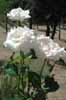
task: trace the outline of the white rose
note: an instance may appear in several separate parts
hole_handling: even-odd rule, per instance
[[[44,33],[42,36],[41,34],[39,35],[40,34],[35,35],[33,30],[30,29],[26,27],[22,28],[23,27],[19,27],[17,28],[12,29],[10,30],[12,31],[8,32],[6,40],[4,43],[4,46],[9,48],[13,50],[13,51],[17,51],[22,50],[25,52],[29,51],[32,47],[35,51],[37,56],[37,57],[42,59],[47,58],[57,60],[55,59],[59,59],[59,57],[63,55],[65,53],[66,53],[64,50],[64,48],[62,48],[56,43],[48,37],[44,36]]]
[[[30,18],[29,11],[30,10],[23,10],[23,9],[19,7],[20,8],[12,9],[8,14],[7,12],[7,17],[12,20],[24,21],[26,19]]]
[[[23,51],[27,51],[31,49],[29,48],[32,48],[32,42],[34,39],[35,38],[34,31],[26,27],[22,28],[23,27],[20,27],[12,29],[10,30],[12,31],[8,32],[6,40],[4,43],[4,46],[13,50],[14,51],[18,51],[22,49]]]
[[[38,57],[43,58],[43,59],[46,58],[57,60],[58,59],[62,56],[63,56],[65,52],[66,55],[65,49],[64,51],[64,48],[62,48],[57,44],[59,43],[56,43],[48,37],[44,36],[44,33],[43,35],[39,34],[41,35],[37,35],[35,40],[34,43],[34,45],[35,43],[34,48]]]

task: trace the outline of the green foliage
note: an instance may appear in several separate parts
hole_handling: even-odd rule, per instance
[[[50,76],[50,74],[52,71],[54,66],[50,64],[48,64],[44,66],[44,75],[43,75],[45,79],[47,76]]]
[[[65,66],[66,65],[65,61],[61,58],[54,63]]]
[[[4,96],[2,100],[22,100],[22,97],[17,95],[13,96]]]
[[[35,72],[31,71],[29,73],[29,82],[32,83],[33,87],[38,88],[42,87],[41,86],[41,80],[40,75]]]
[[[0,0],[0,14],[5,14],[7,12],[9,5],[9,0]]]
[[[33,100],[31,97],[26,100]]]
[[[26,6],[26,8],[29,8],[29,4],[27,0],[0,0],[0,14],[7,14],[5,13],[11,10],[11,9],[19,7],[19,6],[23,8]]]
[[[11,68],[9,68],[5,70],[5,73],[11,76],[16,76],[16,74],[14,70]]]
[[[45,84],[44,82],[44,85],[46,88],[42,88],[43,83],[42,83],[41,79],[42,81],[42,77],[45,83],[46,81],[47,83],[46,79],[47,81],[47,77],[50,77],[50,74],[53,68],[53,66],[49,64],[47,64],[47,63],[42,66],[45,67],[41,69],[44,69],[44,76],[42,76],[42,73],[41,75],[35,72],[31,71],[29,67],[30,67],[30,66],[26,64],[25,60],[28,59],[35,59],[36,57],[36,55],[33,49],[28,53],[24,54],[24,52],[20,51],[20,55],[14,56],[16,55],[13,55],[11,56],[9,61],[4,65],[3,70],[4,77],[3,79],[2,86],[3,98],[2,100],[40,100],[40,97],[42,97],[41,100],[46,100],[46,90],[48,90]],[[20,98],[20,96],[23,98],[23,99]],[[4,97],[5,96],[7,97]]]

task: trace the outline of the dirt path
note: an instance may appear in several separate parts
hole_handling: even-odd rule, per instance
[[[7,49],[3,47],[3,42],[4,42],[6,38],[6,34],[4,29],[1,27],[0,28],[0,60],[4,60],[7,59],[11,52],[9,51],[11,50],[7,50]]]

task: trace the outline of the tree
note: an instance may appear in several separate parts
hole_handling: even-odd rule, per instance
[[[50,28],[50,24],[52,26],[53,30],[51,38],[53,39],[55,34],[56,28],[56,26],[60,23],[61,19],[63,22],[63,19],[66,15],[66,1],[64,0],[32,0],[31,14],[32,18],[32,23],[37,24],[46,24],[47,28],[46,35],[49,36]]]

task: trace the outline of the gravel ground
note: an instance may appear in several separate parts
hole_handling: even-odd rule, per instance
[[[66,100],[66,66],[55,65],[55,66],[52,73],[54,74],[55,82],[56,80],[59,86],[59,89],[53,92],[49,92],[48,95],[48,100]],[[6,35],[5,30],[4,29],[0,27],[0,62],[5,60],[8,59],[11,54],[11,51],[4,48],[3,45],[2,46],[4,39],[5,41]],[[61,41],[58,40],[58,31],[57,34],[55,37],[55,40],[53,41],[57,41],[60,45],[65,47],[66,49],[66,42],[63,41],[63,39],[66,40],[66,31],[62,30],[61,31]],[[42,30],[42,32],[43,32],[43,31]],[[63,34],[62,35],[62,33],[63,33]],[[65,58],[65,60],[66,60],[66,59]]]

